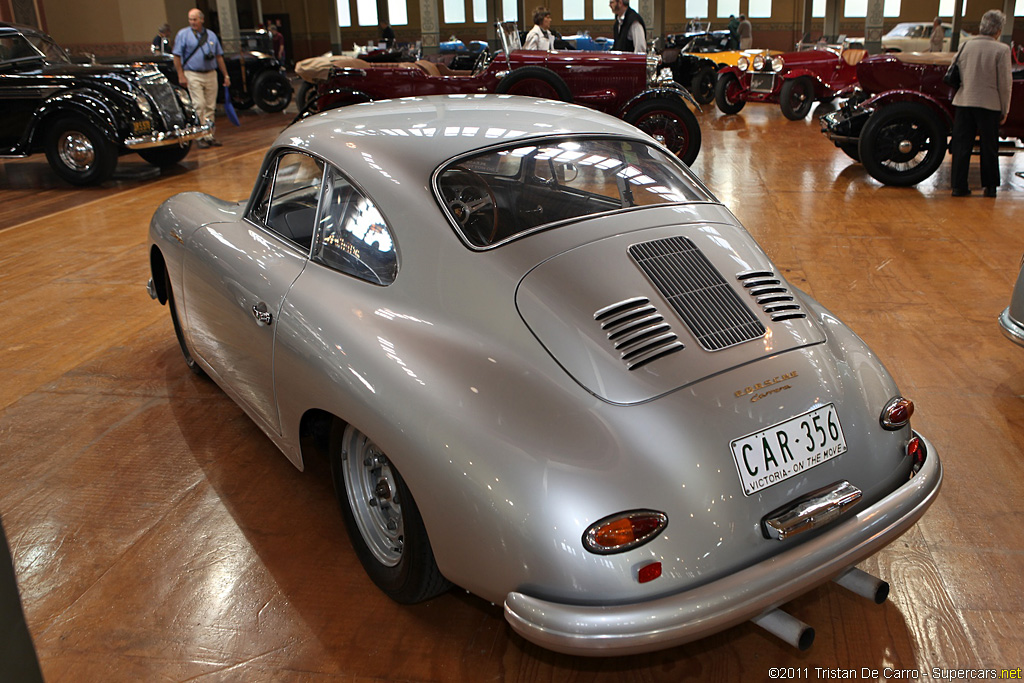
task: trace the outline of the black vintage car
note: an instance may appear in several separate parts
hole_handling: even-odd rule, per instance
[[[0,22],[0,157],[13,158],[44,152],[55,173],[76,186],[100,183],[112,176],[119,154],[136,151],[148,162],[162,168],[176,164],[188,154],[192,140],[208,134],[208,128],[200,124],[186,91],[171,85],[163,74],[152,66],[104,65],[77,65],[49,36],[31,28]]]
[[[717,78],[718,64],[713,60],[682,52],[680,48],[674,47],[667,47],[661,55],[662,66],[671,69],[673,80],[688,89],[698,103],[703,104],[708,104],[714,101]]]
[[[243,51],[245,52],[223,55],[231,81],[229,89],[234,107],[241,109],[250,108],[254,105],[269,113],[279,112],[285,109],[293,98],[293,89],[279,60],[266,53]],[[171,55],[154,55],[146,60],[155,63],[173,84],[179,83]],[[220,102],[223,98],[223,87],[217,95]],[[222,83],[222,77],[218,70],[218,81]]]

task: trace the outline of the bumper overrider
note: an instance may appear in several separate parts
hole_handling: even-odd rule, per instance
[[[545,601],[517,592],[508,593],[504,607],[505,615],[512,628],[526,639],[551,650],[575,655],[612,656],[639,653],[662,649],[699,639],[760,615],[843,573],[847,569],[867,558],[908,530],[934,501],[942,481],[942,468],[933,446],[922,437],[928,456],[918,473],[884,499],[835,525],[824,533],[768,559],[726,577],[682,593],[640,603],[608,606],[582,606]]]
[[[182,127],[176,127],[169,131],[159,131],[143,136],[135,136],[125,139],[124,144],[129,150],[134,150],[178,144],[208,136],[213,131],[211,122]]]

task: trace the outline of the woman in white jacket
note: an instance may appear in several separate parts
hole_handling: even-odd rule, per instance
[[[538,7],[535,11],[533,17],[534,26],[527,35],[523,48],[529,50],[551,50],[554,45],[554,36],[550,29],[552,21],[551,14],[546,8]]]
[[[961,84],[952,101],[955,112],[950,148],[952,155],[952,196],[959,197],[971,195],[968,183],[969,163],[975,137],[978,136],[981,155],[981,182],[986,197],[995,197],[1000,181],[998,162],[998,138],[999,126],[1006,121],[1009,109],[1012,86],[1010,46],[999,41],[1005,21],[1004,13],[994,9],[986,12],[981,19],[978,36],[963,44],[957,56],[957,62],[961,76]]]

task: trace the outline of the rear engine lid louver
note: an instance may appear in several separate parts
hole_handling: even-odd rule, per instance
[[[703,348],[709,351],[717,351],[762,337],[767,329],[744,303],[724,278],[692,241],[685,237],[670,237],[663,239],[630,246],[629,251],[632,258],[670,303]]]
[[[653,361],[685,348],[664,318],[646,297],[634,297],[616,303],[596,311],[594,317],[606,334],[609,341],[629,370],[635,370]]]
[[[754,270],[737,273],[736,278],[769,318],[774,322],[806,318],[807,316],[792,294],[782,281],[774,272],[766,270]]]
[[[611,215],[580,226],[576,234],[583,236],[594,230],[622,230],[550,255],[542,252],[574,233],[551,231],[508,251],[536,263],[522,276],[515,294],[516,309],[533,336],[568,375],[596,397],[622,406],[650,401],[686,387],[731,397],[737,388],[792,369],[788,352],[824,342],[824,331],[797,290],[780,277],[796,302],[751,300],[737,273],[777,271],[770,261],[723,207],[716,222],[680,223],[679,217],[718,211],[712,204],[695,207],[650,208],[624,215]],[[759,306],[799,303],[807,314],[805,319],[776,322]],[[694,384],[721,375],[723,383],[699,389]],[[729,380],[724,374],[738,368],[748,368]],[[762,371],[757,364],[763,359],[773,366]]]

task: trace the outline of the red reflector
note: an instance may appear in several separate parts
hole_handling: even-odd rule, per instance
[[[914,437],[907,443],[907,454],[910,456],[912,464],[912,472],[917,473],[923,465],[927,455],[927,450],[922,440],[918,437]]]
[[[646,583],[660,577],[662,573],[662,564],[659,562],[654,562],[646,565],[638,570],[638,576],[639,583]]]

